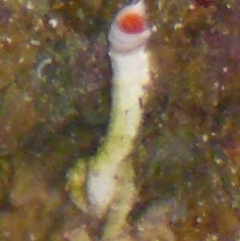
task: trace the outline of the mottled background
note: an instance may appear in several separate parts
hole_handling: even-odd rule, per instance
[[[99,140],[105,134],[109,119],[110,106],[111,72],[107,51],[106,33],[111,21],[119,9],[130,1],[110,0],[4,0],[0,0],[0,209],[0,239],[4,241],[64,241],[64,234],[84,223],[94,226],[80,211],[75,208],[64,189],[66,172],[79,157],[92,155],[99,144]],[[134,154],[137,173],[136,182],[140,192],[139,201],[129,217],[129,224],[133,224],[138,217],[154,200],[172,200],[180,204],[175,216],[171,212],[166,218],[178,241],[235,241],[240,237],[240,198],[239,194],[240,142],[240,4],[238,0],[147,0],[149,20],[154,29],[148,48],[151,54],[151,63],[154,88],[150,90],[152,98],[146,110],[144,121],[144,126],[140,132],[139,143]],[[143,241],[162,239],[155,221],[154,232]]]

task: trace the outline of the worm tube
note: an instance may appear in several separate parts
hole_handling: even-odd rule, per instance
[[[121,168],[121,164],[132,151],[141,123],[145,104],[148,98],[148,90],[147,86],[151,84],[149,69],[149,57],[145,47],[148,39],[150,35],[150,31],[147,25],[144,2],[140,1],[123,8],[118,14],[112,24],[108,36],[110,47],[109,53],[111,61],[113,73],[112,84],[112,101],[111,118],[108,133],[96,154],[91,160],[87,180],[87,194],[90,204],[90,208],[97,216],[101,217],[107,210],[114,196],[116,188],[117,176],[118,169]]]

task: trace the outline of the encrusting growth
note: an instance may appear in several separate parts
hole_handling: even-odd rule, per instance
[[[147,24],[144,3],[143,1],[139,1],[123,8],[117,15],[110,28],[108,36],[110,47],[109,53],[111,61],[113,73],[112,84],[112,103],[110,124],[108,132],[101,145],[94,156],[92,156],[87,164],[84,160],[80,159],[77,164],[68,174],[68,183],[67,188],[70,192],[72,200],[84,211],[95,215],[100,218],[104,216],[108,210],[116,194],[118,186],[118,174],[125,164],[130,161],[128,157],[132,152],[139,129],[141,125],[144,108],[148,98],[148,87],[151,83],[149,69],[149,57],[145,47],[150,34],[150,30]],[[119,176],[124,179],[124,173]],[[133,173],[131,169],[128,173]]]

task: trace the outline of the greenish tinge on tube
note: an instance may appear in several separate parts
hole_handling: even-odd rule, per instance
[[[142,122],[144,107],[148,99],[148,88],[151,82],[149,67],[149,54],[146,48],[146,44],[151,32],[147,24],[144,2],[142,1],[135,2],[123,8],[118,14],[111,25],[108,37],[110,45],[110,49],[109,53],[113,72],[112,85],[112,104],[109,130],[101,145],[94,156],[87,162],[80,159],[77,164],[68,174],[68,183],[67,187],[74,202],[85,212],[89,212],[101,218],[106,213],[116,193],[118,178],[118,173],[125,160],[128,161],[128,157],[132,152],[137,135]]]

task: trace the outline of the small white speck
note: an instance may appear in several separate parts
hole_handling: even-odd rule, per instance
[[[11,43],[12,41],[12,39],[8,37],[6,39],[7,43]]]
[[[23,98],[25,102],[29,102],[33,100],[32,99],[28,94],[24,94]]]
[[[226,6],[228,9],[232,9],[232,6],[230,4],[226,4]]]
[[[225,35],[228,35],[229,33],[230,32],[226,29],[221,32]]]
[[[215,163],[219,165],[223,163],[223,161],[221,159],[217,158],[216,160],[215,158]]]
[[[190,10],[194,10],[196,8],[194,4],[190,4],[189,7]]]
[[[25,59],[22,57],[20,57],[18,61],[19,63],[23,63]]]
[[[213,104],[215,106],[219,105],[218,104],[218,101],[214,101]]]
[[[144,228],[140,226],[138,227],[138,231],[143,232],[144,230]]]
[[[180,29],[183,28],[183,24],[181,23],[176,23],[174,26],[174,30]]]
[[[215,89],[218,89],[219,85],[219,83],[218,82],[214,82],[214,84],[213,84]]]
[[[196,221],[198,222],[196,223],[201,223],[202,222],[202,218],[200,217],[198,217]]]
[[[223,203],[225,202],[225,198],[223,197],[219,199],[221,200],[220,201]]]
[[[217,235],[213,234],[209,235],[208,234],[207,241],[209,240],[210,241],[217,241],[218,239]]]
[[[236,174],[237,172],[237,170],[235,168],[231,167],[231,172],[232,174]]]
[[[207,142],[209,138],[209,136],[205,134],[202,136],[202,140],[205,142]]]
[[[228,71],[228,67],[223,67],[223,72],[226,73]]]
[[[218,237],[216,235],[212,235],[212,240],[214,241],[218,240]]]
[[[200,201],[198,201],[199,206],[203,206],[205,202],[202,200]]]
[[[35,241],[36,240],[36,236],[34,234],[30,234],[30,239],[31,241]]]
[[[29,11],[30,10],[34,9],[34,6],[31,1],[28,1],[26,5],[26,7]]]
[[[151,30],[153,31],[151,32],[157,32],[157,26],[155,25],[153,25]]]
[[[234,188],[236,185],[236,183],[235,182],[231,182],[231,184]]]
[[[51,19],[50,18],[49,23],[53,28],[56,28],[58,24],[58,21],[55,19]]]
[[[31,39],[30,42],[31,45],[36,46],[40,46],[41,42],[40,44],[40,41],[33,39]]]

